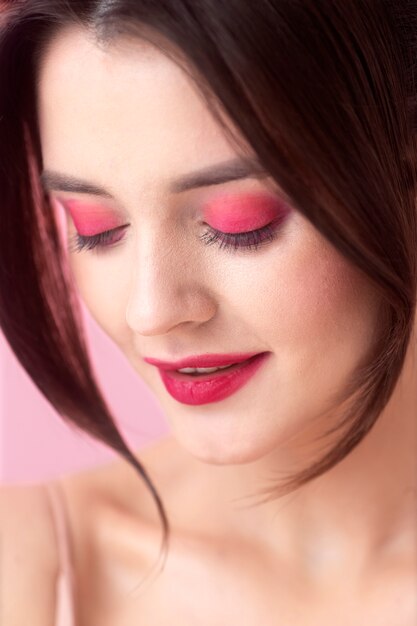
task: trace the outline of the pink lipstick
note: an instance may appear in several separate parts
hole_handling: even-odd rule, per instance
[[[146,358],[145,361],[155,364],[160,364],[158,370],[163,383],[168,392],[179,402],[190,405],[200,405],[219,401],[233,394],[245,385],[256,373],[271,353],[263,352],[248,356],[241,355],[233,360],[233,355],[204,355],[199,358],[188,358],[176,363],[168,363]],[[226,365],[231,362],[235,363],[226,369],[210,373],[198,374],[182,373],[175,370],[186,367],[213,367]]]

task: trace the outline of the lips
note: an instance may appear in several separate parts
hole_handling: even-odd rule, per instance
[[[201,367],[216,367],[236,364],[247,360],[255,356],[260,353],[231,353],[227,354],[205,354],[192,356],[184,358],[175,362],[171,361],[171,362],[148,357],[143,357],[146,362],[156,366],[161,370],[165,370],[172,371],[188,367],[198,368]]]
[[[256,373],[271,354],[270,352],[263,352],[236,364],[229,368],[215,372],[196,376],[189,374],[158,368],[161,379],[166,389],[174,399],[184,404],[193,405],[200,405],[219,401],[229,396],[245,385]]]
[[[232,364],[226,368],[217,370],[216,372],[200,373],[189,373],[179,372],[176,370],[164,370],[169,374],[171,378],[179,380],[188,380],[193,379],[202,381],[217,377],[223,375],[225,375],[243,366],[253,359],[259,355],[254,355],[256,356],[250,358],[243,361]],[[210,366],[213,367],[219,367],[217,366]]]

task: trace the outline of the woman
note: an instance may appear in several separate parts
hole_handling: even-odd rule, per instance
[[[109,445],[121,455],[121,461],[45,484],[2,489],[3,579],[2,624],[37,624],[52,624],[55,613],[80,625],[267,625],[384,624],[408,626],[417,622],[416,402],[416,334],[417,251],[415,117],[416,3],[375,1],[189,0],[27,0],[8,4],[0,37],[0,118],[2,226],[0,253],[0,321],[5,337],[34,382],[63,418]],[[93,316],[160,401],[172,429],[170,436],[144,451],[132,452],[123,440],[96,383],[88,357],[77,302],[79,293]],[[162,537],[165,559],[154,573]],[[62,235],[57,227],[63,217],[67,234]]]

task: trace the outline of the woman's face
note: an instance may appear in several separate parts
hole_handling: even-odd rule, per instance
[[[93,235],[120,227],[98,248],[69,251],[69,259],[81,295],[94,319],[117,345],[156,396],[179,443],[200,459],[215,464],[243,463],[259,459],[293,438],[306,441],[317,425],[315,420],[341,388],[370,345],[378,303],[364,277],[337,253],[297,210],[288,203],[270,178],[255,175],[210,185],[199,180],[189,189],[174,188],[174,182],[194,172],[225,164],[239,156],[182,70],[160,52],[140,40],[122,39],[106,51],[98,48],[81,29],[63,30],[46,51],[39,77],[39,115],[44,169],[102,188],[102,194],[64,190],[49,177],[50,193],[67,216],[68,238]],[[260,368],[240,389],[220,400],[191,405],[175,399],[166,389],[156,367],[144,361],[144,356],[173,361],[193,354],[270,353]],[[209,230],[240,233],[270,225],[275,236],[256,248],[228,248],[201,238]]]

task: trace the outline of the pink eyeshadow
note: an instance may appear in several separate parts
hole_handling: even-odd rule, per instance
[[[109,210],[102,206],[74,200],[60,200],[60,202],[69,213],[74,223],[76,229],[79,234],[85,236],[91,236],[120,226],[120,224],[110,212]]]
[[[243,232],[258,229],[287,214],[290,210],[288,206],[282,201],[273,196],[257,192],[250,192],[242,194],[223,194],[207,202],[204,207],[204,218],[212,227],[228,233]]]

